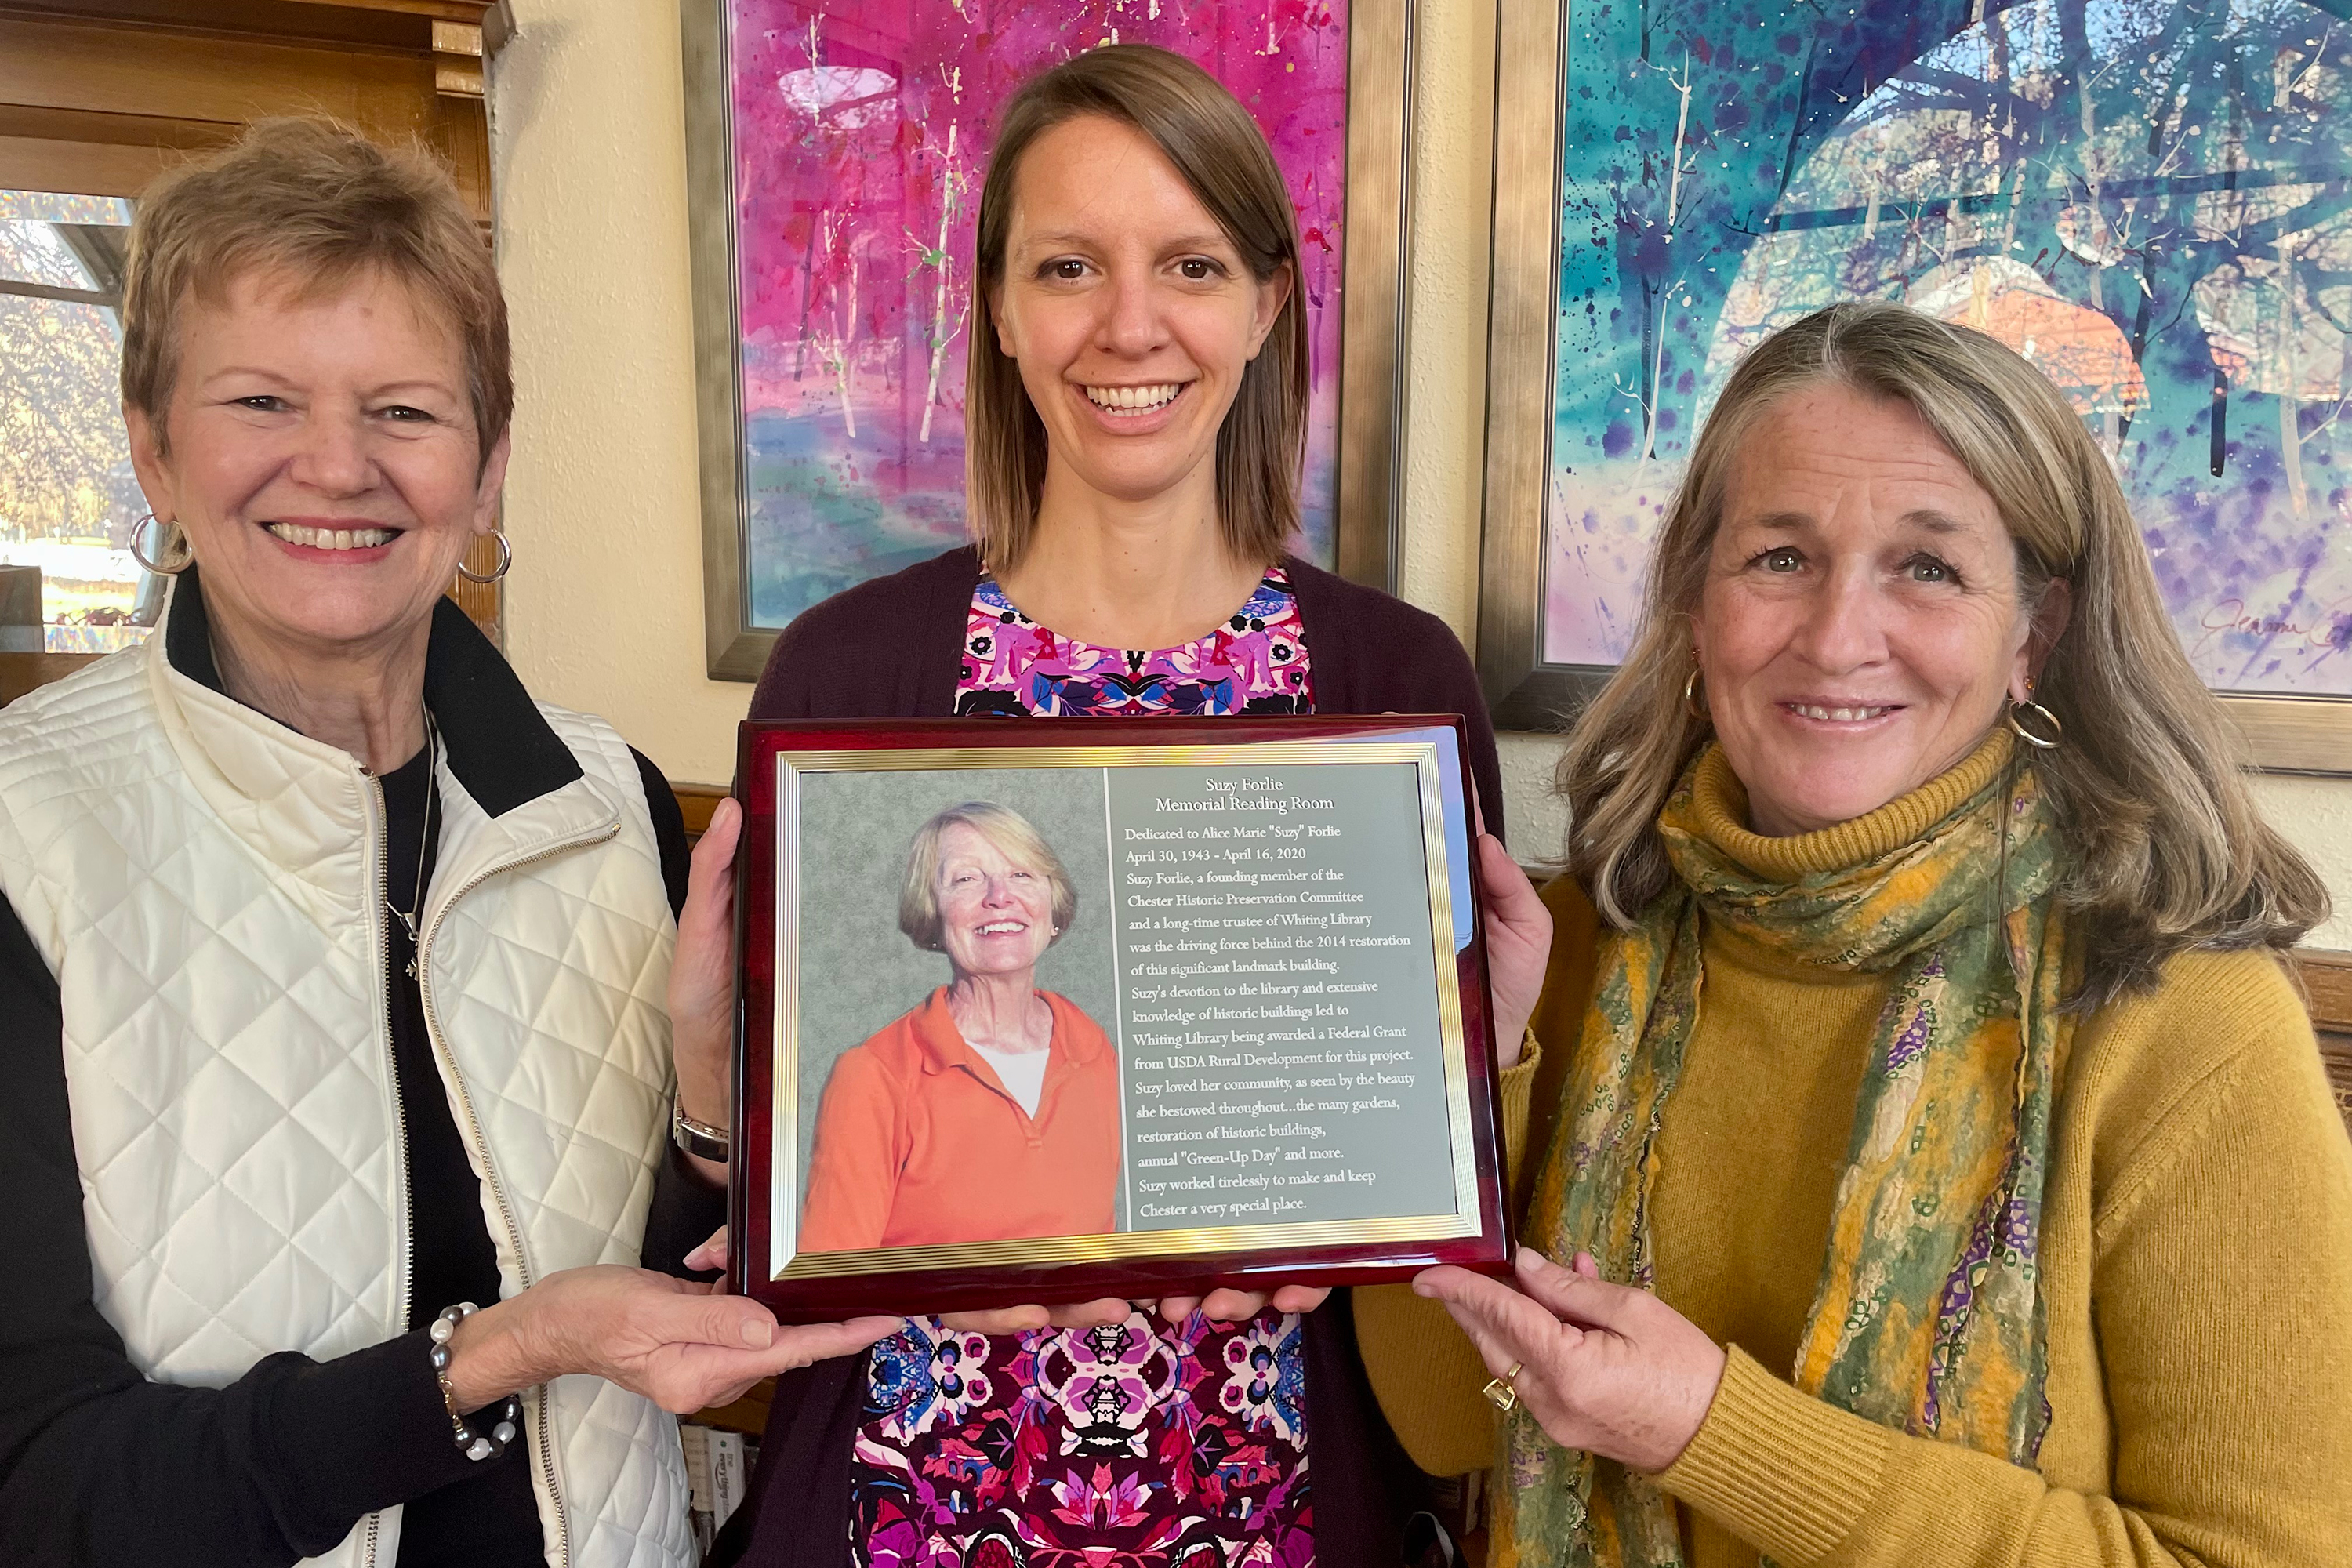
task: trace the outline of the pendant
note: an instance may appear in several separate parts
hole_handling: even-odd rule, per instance
[[[404,967],[405,973],[412,980],[418,977],[417,963],[419,941],[415,917],[394,906],[387,900],[384,906],[398,921],[408,936],[411,948],[411,954]]]

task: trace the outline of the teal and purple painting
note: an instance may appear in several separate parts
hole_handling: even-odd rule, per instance
[[[1347,0],[730,0],[730,49],[747,587],[751,625],[773,629],[835,592],[925,558],[964,541],[962,412],[975,209],[999,107],[1034,72],[1102,43],[1150,42],[1192,58],[1237,95],[1267,136],[1297,209],[1313,357],[1301,552],[1328,564],[1333,553],[1348,43]]]
[[[1997,335],[2049,374],[2116,464],[2182,643],[2209,685],[2238,692],[2352,696],[2352,0],[1875,0],[1783,6],[1775,0],[1581,0],[1568,6],[1554,428],[1546,570],[1545,656],[1557,664],[1615,664],[1629,644],[1646,557],[1694,435],[1739,354],[1777,326],[1842,298],[1894,299]]]

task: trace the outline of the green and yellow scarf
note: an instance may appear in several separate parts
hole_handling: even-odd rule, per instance
[[[1710,746],[1685,774],[1658,821],[1678,883],[1647,907],[1635,929],[1605,939],[1559,1130],[1542,1166],[1525,1234],[1559,1261],[1590,1251],[1606,1279],[1653,1288],[1648,1212],[1664,1112],[1678,1079],[1703,994],[1702,931],[1717,921],[1797,962],[1893,977],[1860,1091],[1820,1281],[1792,1376],[1798,1388],[1883,1425],[2032,1464],[2047,1425],[2045,1332],[2036,1257],[2053,1094],[2072,1026],[2061,1009],[2064,921],[2053,895],[2062,847],[2030,766],[2011,767],[2011,736],[2001,729],[1951,775],[1985,778],[1957,805],[1893,851],[1862,865],[1782,880],[1766,879],[1729,857],[1704,829],[1697,800],[1739,794],[1719,747]],[[1684,1555],[1672,1505],[1647,1477],[1552,1443],[1522,1406],[1505,1425],[1507,1485],[1496,1488],[1496,1568],[1679,1568]]]

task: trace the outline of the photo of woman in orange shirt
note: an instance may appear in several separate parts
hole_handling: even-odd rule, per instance
[[[1071,927],[1077,892],[1058,857],[1025,816],[995,802],[973,801],[938,812],[913,835],[899,897],[898,927],[919,948],[943,953],[951,970],[949,982],[835,1063],[817,1115],[797,1249],[820,1252],[1112,1232],[1121,1161],[1118,1064],[1110,1038],[1078,1005],[1034,984],[1038,959]]]

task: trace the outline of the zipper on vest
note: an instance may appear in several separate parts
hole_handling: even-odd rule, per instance
[[[446,899],[440,900],[417,942],[417,971],[427,1035],[464,1116],[463,1131],[486,1177],[515,1256],[519,1280],[525,1290],[534,1283],[520,1224],[488,1150],[487,1139],[465,1080],[443,1039],[431,982],[432,970],[425,956],[446,913],[456,902],[493,876],[517,870],[562,852],[608,841],[620,834],[617,821],[603,830],[554,843],[521,858],[493,867],[472,877]],[[536,1399],[539,1415],[534,1456],[551,1500],[558,1528],[559,1568],[570,1568],[572,1554],[568,1509],[556,1479],[552,1450],[551,1402],[542,1384]]]
[[[403,1095],[391,1010],[392,939],[390,922],[383,917],[389,902],[388,837],[388,805],[382,784],[373,772],[365,769],[376,807],[371,842],[375,849],[378,897],[372,919],[379,932],[380,973],[383,984],[381,1013],[385,1030],[385,1058],[393,1097],[393,1141],[404,1215],[402,1256],[397,1281],[397,1321],[404,1333],[411,1313],[414,1268],[413,1198]]]
[[[390,1121],[401,1203],[402,1245],[396,1285],[396,1332],[404,1334],[410,1314],[414,1271],[413,1199],[404,1104],[391,1011],[392,936],[385,912],[389,899],[388,839],[388,806],[382,783],[372,770],[363,769],[374,798],[375,813],[370,840],[376,862],[378,897],[371,918],[377,930],[382,988],[380,1014],[384,1028],[385,1055],[393,1101]],[[366,1568],[373,1568],[376,1559],[382,1512],[368,1514],[362,1562]]]

